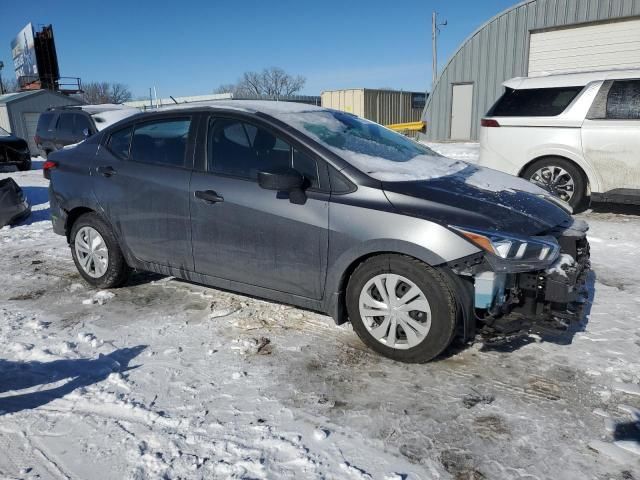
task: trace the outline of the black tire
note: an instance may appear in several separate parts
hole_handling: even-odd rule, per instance
[[[569,160],[561,157],[546,157],[536,161],[530,165],[523,171],[521,176],[530,182],[537,171],[545,167],[559,167],[565,170],[571,177],[574,183],[574,193],[568,203],[573,209],[575,214],[582,211],[588,206],[587,185],[588,182],[584,173],[578,166]]]
[[[22,163],[20,163],[17,167],[19,171],[27,171],[31,170],[32,166],[32,163],[31,158],[27,158],[29,159],[25,159]]]
[[[95,287],[101,289],[118,287],[124,284],[127,280],[131,270],[127,264],[116,238],[111,228],[100,216],[95,213],[87,213],[80,216],[72,225],[70,237],[70,245],[74,262],[79,272],[86,282]],[[81,266],[77,257],[75,245],[75,240],[79,230],[86,226],[91,227],[97,231],[103,238],[108,250],[108,265],[106,271],[101,277],[95,278],[87,274]]]
[[[369,258],[358,266],[349,279],[346,294],[346,306],[349,317],[354,329],[362,341],[373,350],[391,359],[408,363],[422,363],[431,360],[443,352],[452,343],[456,325],[456,311],[454,295],[442,273],[411,257],[393,254],[386,254]],[[431,310],[431,327],[423,340],[416,346],[405,349],[392,348],[378,341],[369,331],[361,318],[359,306],[360,293],[372,278],[385,273],[394,273],[402,276],[414,283],[425,295]]]

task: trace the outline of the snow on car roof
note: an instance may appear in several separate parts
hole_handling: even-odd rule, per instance
[[[123,109],[119,109],[105,110],[91,114],[98,131],[100,131],[116,123],[121,120],[140,113],[140,110],[136,108],[125,108]]]
[[[614,79],[625,79],[640,78],[640,69],[616,69],[618,70],[594,71],[544,75],[533,77],[515,77],[503,83],[503,86],[513,89],[524,89],[545,88],[575,86],[583,86],[595,81]]]

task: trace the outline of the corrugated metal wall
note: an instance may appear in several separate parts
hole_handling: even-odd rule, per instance
[[[438,140],[449,138],[452,95],[452,84],[473,82],[474,86],[472,132],[472,138],[477,139],[480,119],[503,92],[502,82],[514,77],[527,75],[530,30],[534,30],[627,17],[640,16],[640,0],[528,0],[495,17],[475,32],[466,40],[441,73],[432,92],[427,101],[423,116],[427,123],[427,139]]]
[[[422,114],[422,108],[411,108],[412,92],[369,89],[349,89],[347,90],[326,91],[321,94],[323,107],[337,109],[351,113],[384,125],[420,121]]]

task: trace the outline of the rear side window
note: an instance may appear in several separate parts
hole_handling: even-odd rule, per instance
[[[60,134],[64,134],[69,135],[73,134],[74,128],[74,114],[70,113],[61,113],[58,119],[57,126],[57,132]]]
[[[310,188],[320,188],[319,174],[317,161],[312,157],[294,148],[282,139],[277,137],[267,130],[244,122],[232,119],[211,119],[209,125],[208,150],[208,167],[210,171],[251,180],[257,180],[258,172],[268,170],[275,170],[292,167],[297,169],[307,180]]]
[[[112,133],[106,145],[113,155],[125,161],[129,156],[129,150],[133,128],[134,127],[130,126]]]
[[[135,161],[170,166],[185,167],[185,158],[188,135],[191,122],[189,118],[152,121],[136,125],[131,143],[130,158]]]
[[[487,116],[508,117],[518,116],[525,117],[554,116],[559,115],[566,109],[582,90],[584,86],[576,86],[574,87],[542,88],[543,89],[507,89],[506,91],[489,112]]]
[[[606,115],[606,119],[625,119],[640,120],[640,80],[618,80],[613,82],[607,98]]]

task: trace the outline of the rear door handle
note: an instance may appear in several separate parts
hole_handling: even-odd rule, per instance
[[[96,169],[97,173],[105,177],[110,177],[117,174],[117,172],[113,167],[109,166],[98,166]]]
[[[219,203],[224,202],[224,198],[216,193],[215,191],[211,190],[207,190],[203,191],[195,191],[195,197],[207,203],[213,204],[214,203]]]

